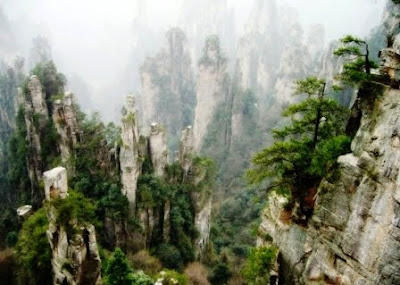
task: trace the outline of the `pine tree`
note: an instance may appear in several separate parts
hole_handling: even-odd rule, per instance
[[[361,87],[363,84],[371,82],[372,78],[371,71],[373,68],[377,68],[378,66],[375,62],[371,60],[369,46],[367,42],[361,39],[351,35],[348,35],[339,40],[343,43],[343,46],[338,48],[334,52],[335,55],[344,58],[346,62],[343,66],[343,70],[340,76],[341,80],[349,84],[355,84]]]
[[[106,272],[106,280],[105,285],[132,285],[134,280],[133,277],[133,273],[131,268],[128,263],[127,259],[125,255],[120,248],[116,248],[114,252],[107,265]]]
[[[291,123],[282,128],[274,131],[275,143],[255,155],[252,160],[254,166],[246,173],[250,183],[259,183],[267,180],[269,183],[268,190],[272,190],[286,194],[291,198],[291,202],[299,201],[302,210],[305,214],[311,210],[306,208],[304,202],[311,188],[317,187],[322,177],[335,163],[337,157],[349,150],[350,139],[344,135],[344,128],[347,115],[347,110],[341,106],[335,101],[326,97],[326,85],[324,80],[314,77],[310,77],[305,80],[296,82],[297,86],[296,94],[306,94],[307,98],[286,108],[282,115],[291,119]]]

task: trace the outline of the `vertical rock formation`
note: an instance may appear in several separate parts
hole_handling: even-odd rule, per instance
[[[195,102],[194,87],[190,56],[187,47],[185,34],[179,28],[172,28],[167,33],[167,48],[163,50],[154,57],[148,57],[140,69],[142,92],[141,97],[143,122],[144,126],[149,126],[153,121],[162,122],[167,127],[166,131],[169,137],[169,144],[173,149],[177,148],[180,130],[185,126],[191,124],[193,120],[193,110]]]
[[[37,76],[36,75],[32,75],[29,80],[27,88],[24,95],[25,123],[26,123],[28,138],[27,136],[28,146],[31,151],[27,158],[28,172],[32,187],[38,184],[41,179],[43,169],[41,153],[41,136],[40,134],[41,130],[45,128],[48,117],[48,110],[45,101],[45,95],[42,90],[42,86]]]
[[[188,175],[189,170],[192,165],[192,162],[194,154],[194,138],[192,126],[188,126],[185,130],[183,130],[180,142],[179,157],[179,161],[184,172],[184,180],[186,180]]]
[[[278,12],[275,0],[270,0],[266,1],[256,0],[248,21],[245,27],[244,33],[239,40],[236,56],[237,61],[236,64],[237,82],[244,90],[249,89],[253,90],[258,96],[264,96],[268,91],[272,89],[275,79],[275,74],[279,64],[280,42],[278,36]]]
[[[73,150],[77,143],[81,141],[82,133],[78,124],[77,119],[77,111],[75,105],[74,99],[74,95],[70,92],[66,92],[63,98],[53,101],[53,112],[52,116],[55,127],[59,136],[58,144],[61,156],[61,161],[67,168],[72,176],[74,175],[73,162],[70,160],[74,158]]]
[[[192,185],[192,189],[190,193],[194,209],[194,218],[195,226],[199,234],[194,244],[196,259],[201,259],[204,255],[209,241],[211,221],[211,211],[213,187],[213,176],[211,167],[208,162],[196,157],[194,151],[194,140],[192,127],[190,125],[182,132],[179,155],[179,161],[183,170],[183,178],[186,183],[190,183]]]
[[[205,39],[210,35],[217,34],[220,38],[222,46],[226,47],[228,56],[232,56],[236,45],[235,40],[236,33],[235,26],[235,17],[233,8],[229,7],[229,1],[225,0],[203,0],[202,2],[189,0],[183,2],[182,7],[182,14],[180,24],[184,29],[187,32],[192,58],[196,59],[201,56]]]
[[[168,155],[166,135],[164,131],[161,126],[156,123],[152,123],[151,128],[149,140],[149,144],[150,158],[154,169],[154,173],[159,177],[164,177],[165,172],[165,168],[167,164],[168,160]]]
[[[50,203],[48,214],[50,222],[47,234],[52,252],[52,260],[53,284],[58,284],[63,285],[67,284],[72,285],[101,284],[101,261],[98,251],[94,226],[92,225],[80,225],[75,221],[69,221],[69,226],[73,227],[77,232],[73,234],[57,221],[59,213],[57,207],[51,202],[60,199],[65,199],[68,195],[67,173],[64,167],[58,167],[43,173],[46,200]]]
[[[218,36],[214,35],[207,38],[205,44],[202,57],[199,61],[199,68],[196,89],[197,103],[195,111],[194,130],[195,146],[195,150],[199,151],[203,148],[206,135],[210,135],[211,125],[216,123],[213,117],[219,115],[224,116],[225,108],[231,106],[229,102],[230,88],[229,84],[230,84],[229,76],[227,72],[227,59],[222,55]],[[224,133],[224,130],[218,130],[223,133]]]
[[[297,225],[288,218],[289,214],[284,209],[286,199],[274,194],[269,197],[267,206],[263,213],[263,219],[260,229],[259,245],[271,240],[280,249],[280,284],[304,284],[383,285],[400,284],[400,276],[398,270],[400,266],[400,194],[399,189],[400,145],[398,121],[400,117],[400,90],[385,86],[382,94],[371,102],[365,102],[366,98],[359,98],[364,102],[360,104],[362,113],[361,124],[352,143],[352,153],[339,157],[337,175],[327,178],[320,184],[316,198],[314,213],[306,226]],[[400,9],[389,0],[390,22],[394,21],[398,24],[392,26],[398,29]],[[389,34],[398,35],[398,31],[388,29]],[[399,54],[389,46],[389,50],[398,58]],[[400,66],[394,64],[393,68],[398,69]],[[385,52],[380,54],[385,58]],[[383,65],[388,63],[384,60]]]
[[[124,195],[127,196],[132,208],[135,208],[136,198],[137,181],[141,171],[141,164],[139,158],[139,142],[138,119],[137,111],[135,108],[134,96],[128,96],[123,111],[122,126],[122,130],[121,134],[122,144],[119,156],[121,169],[121,177],[123,188],[122,190]]]

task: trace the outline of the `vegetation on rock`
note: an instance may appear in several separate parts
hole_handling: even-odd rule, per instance
[[[344,135],[344,129],[347,117],[347,110],[342,107],[335,101],[326,97],[325,81],[317,78],[313,77],[297,82],[296,94],[306,94],[306,98],[300,102],[290,105],[284,110],[283,115],[290,118],[290,123],[282,128],[274,130],[275,141],[273,145],[256,154],[252,160],[254,166],[246,173],[250,183],[259,183],[268,179],[269,183],[267,189],[291,196],[291,201],[289,206],[293,206],[295,201],[299,201],[303,214],[311,214],[313,205],[306,205],[306,199],[312,189],[317,187],[323,176],[333,167],[338,156],[349,151],[350,139]]]

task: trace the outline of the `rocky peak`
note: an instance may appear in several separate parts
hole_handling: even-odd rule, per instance
[[[121,178],[123,187],[122,192],[128,199],[132,208],[135,207],[136,198],[137,182],[141,169],[141,163],[139,159],[139,141],[138,118],[137,111],[135,108],[135,100],[133,95],[127,96],[123,112],[121,135],[122,144],[119,156],[121,171]]]
[[[226,59],[222,56],[220,47],[218,37],[214,36],[210,36],[206,40],[202,57],[199,62],[199,69],[197,79],[196,91],[197,103],[195,111],[194,129],[195,147],[196,151],[200,151],[203,145],[203,141],[207,133],[207,129],[210,124],[212,124],[213,116],[218,112],[217,107],[229,97],[230,91],[229,85],[230,81],[227,70]]]
[[[178,146],[179,136],[180,131],[184,126],[192,123],[193,119],[193,110],[195,103],[194,85],[191,61],[187,45],[186,37],[182,30],[178,28],[172,28],[167,33],[167,46],[153,57],[148,57],[140,69],[140,73],[142,89],[141,96],[141,114],[145,131],[149,131],[148,126],[155,121],[163,122],[165,124],[167,133],[170,138],[169,145],[171,149],[176,150]]]
[[[42,86],[37,76],[32,74],[28,82],[27,89],[18,96],[22,97],[25,113],[25,122],[27,130],[27,137],[28,145],[30,150],[28,160],[28,172],[31,183],[33,196],[38,196],[34,193],[35,189],[42,177],[43,159],[41,156],[41,130],[45,129],[48,118],[48,111],[45,99],[45,95],[42,90]]]
[[[73,154],[73,150],[77,143],[81,141],[82,137],[82,132],[79,126],[77,118],[77,113],[74,96],[72,92],[65,92],[62,98],[58,99],[53,102],[53,112],[52,116],[55,127],[59,136],[58,144],[61,156],[62,161],[67,167],[69,172],[73,177],[74,173],[73,165],[70,163],[70,159]]]
[[[45,95],[43,91],[42,90],[42,86],[39,79],[37,75],[32,75],[29,80],[28,85],[29,92],[30,96],[30,101],[32,105],[33,111],[35,114],[39,114],[47,117],[48,113],[45,101]]]
[[[45,188],[46,198],[50,203],[47,212],[50,223],[47,235],[52,251],[52,262],[53,284],[83,285],[86,284],[101,284],[101,261],[98,250],[94,225],[89,224],[87,225],[79,225],[77,221],[69,221],[69,226],[79,229],[76,234],[70,232],[62,225],[58,222],[58,210],[56,204],[50,202],[59,199],[65,199],[68,195],[67,170],[62,167],[58,167],[43,173],[43,177]]]
[[[67,172],[65,168],[61,167],[57,167],[53,169],[45,172],[44,171],[43,175],[45,195],[46,199],[49,201],[59,198],[63,199],[67,197],[68,193],[68,187]]]

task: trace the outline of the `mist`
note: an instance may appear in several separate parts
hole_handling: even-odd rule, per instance
[[[193,49],[192,56],[197,57],[206,32],[215,33],[214,28],[222,21],[229,23],[230,39],[221,40],[229,58],[234,56],[237,41],[243,32],[254,1],[230,0],[185,1],[181,0],[137,0],[133,1],[77,0],[3,0],[0,4],[12,28],[13,36],[18,53],[28,59],[32,40],[37,34],[48,38],[52,51],[52,56],[59,70],[66,75],[73,90],[81,102],[85,101],[84,107],[88,110],[100,110],[105,120],[115,120],[118,116],[123,96],[132,92],[140,92],[138,70],[145,57],[154,55],[163,45],[165,41],[164,33],[170,28],[176,26],[183,28]],[[380,0],[284,0],[279,2],[280,9],[287,7],[293,7],[297,9],[299,20],[306,32],[313,23],[321,23],[325,28],[325,44],[346,34],[356,34],[364,37],[368,35],[369,31],[379,23],[382,11],[386,1]],[[193,34],[200,26],[204,26],[202,33]],[[204,19],[210,11],[212,18]],[[197,58],[192,58],[192,63],[197,62]]]

